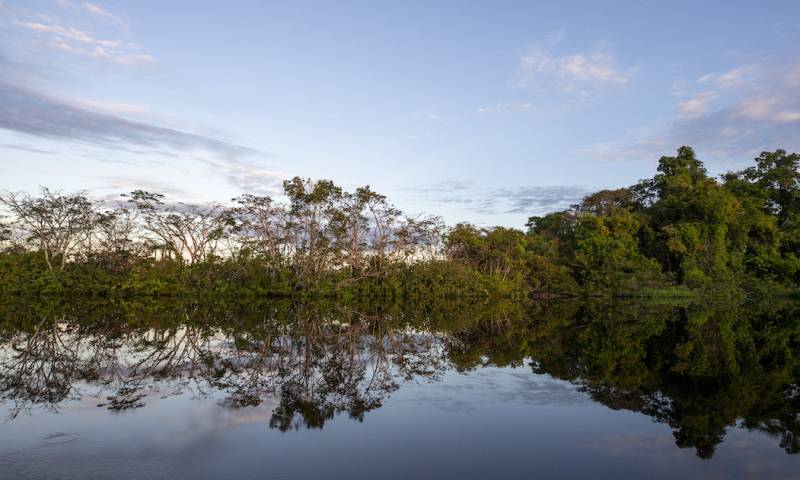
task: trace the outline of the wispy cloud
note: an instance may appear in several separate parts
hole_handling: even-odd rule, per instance
[[[678,101],[674,118],[660,129],[643,136],[594,144],[578,151],[583,154],[600,159],[653,159],[670,152],[680,145],[692,145],[710,160],[743,161],[763,151],[781,148],[792,150],[800,149],[800,98],[796,93],[800,87],[800,75],[794,76],[800,69],[800,61],[783,61],[782,63],[764,64],[755,69],[752,65],[740,66],[721,73],[711,73],[701,76],[693,85],[686,85],[680,96],[691,95],[686,99]],[[692,88],[699,91],[691,93]]]
[[[738,86],[746,82],[751,80],[756,69],[756,65],[745,65],[720,73],[711,73],[703,75],[698,79],[698,83],[712,85],[721,88],[730,88]]]
[[[288,174],[270,167],[259,164],[246,159],[239,158],[233,159],[222,159],[207,158],[200,160],[220,172],[223,178],[230,184],[242,192],[274,195],[281,193],[283,180],[289,178]]]
[[[124,45],[121,40],[106,40],[96,39],[86,32],[72,27],[66,27],[51,23],[49,24],[16,20],[13,22],[16,26],[28,29],[37,32],[54,34],[78,42],[111,48],[118,48]]]
[[[615,56],[603,43],[591,51],[560,54],[554,52],[564,35],[549,36],[544,43],[535,44],[524,54],[519,57],[518,65],[521,73],[518,84],[522,86],[540,83],[553,83],[562,91],[588,94],[591,90],[599,88],[620,87],[631,83],[637,71],[637,67],[624,67],[620,65]]]
[[[717,93],[713,91],[705,91],[697,94],[693,97],[687,100],[679,102],[678,106],[678,110],[680,117],[688,119],[697,118],[708,113],[711,109],[712,103],[717,97]]]
[[[476,109],[474,113],[478,114],[512,112],[518,112],[529,111],[533,109],[532,103],[523,101],[518,102],[503,102],[483,107]]]
[[[97,46],[90,48],[84,48],[68,43],[57,38],[47,43],[48,47],[69,53],[102,60],[108,60],[123,65],[131,66],[148,65],[152,65],[157,63],[156,58],[149,54],[139,53],[122,52],[118,50]]]
[[[419,112],[414,114],[413,117],[416,121],[429,122],[429,123],[442,121],[445,117],[441,114],[433,111],[429,111],[427,112]]]
[[[91,110],[117,115],[128,116],[135,116],[139,117],[153,115],[153,110],[150,106],[126,102],[104,101],[82,98],[72,98],[71,103],[84,107]]]
[[[20,134],[21,138],[44,139],[69,149],[73,147],[90,147],[115,152],[137,153],[144,158],[156,154],[173,158],[184,158],[206,165],[226,182],[243,191],[274,192],[286,176],[262,163],[270,154],[230,141],[131,117],[155,117],[148,107],[124,102],[101,102],[88,99],[68,99],[43,91],[37,86],[43,80],[31,66],[12,62],[0,54],[0,118],[0,129]],[[59,153],[29,146],[27,142],[4,143],[0,147],[37,153]]]
[[[56,3],[63,8],[83,11],[88,13],[95,17],[105,21],[123,30],[127,31],[129,27],[128,23],[120,16],[101,6],[94,3],[84,1],[62,0],[56,0]]]
[[[132,66],[153,65],[157,63],[157,59],[153,56],[140,50],[138,45],[118,39],[108,39],[98,38],[86,30],[80,29],[64,24],[51,16],[38,14],[28,14],[26,18],[18,18],[13,20],[13,24],[17,27],[44,39],[43,45],[49,48],[75,55],[101,60],[110,61],[121,65]]]
[[[472,182],[454,181],[447,181],[423,187],[408,188],[425,200],[441,203],[454,204],[476,213],[489,215],[506,214],[517,214],[538,215],[567,208],[580,200],[589,193],[588,189],[577,186],[526,186],[499,188],[491,188],[479,187]]]
[[[125,30],[129,29],[128,24],[123,19],[104,8],[92,3],[84,2],[81,5],[83,9],[95,16],[108,21]]]
[[[64,99],[44,94],[23,86],[0,82],[0,104],[4,105],[0,112],[0,128],[37,137],[111,147],[126,145],[159,149],[186,151],[200,150],[229,158],[237,158],[256,151],[243,146],[209,137],[160,126],[145,123],[75,105]]]
[[[30,153],[43,154],[49,154],[47,155],[55,154],[56,152],[39,148],[32,146],[24,144],[14,143],[4,143],[0,144],[0,148],[4,148],[9,149],[22,151]]]
[[[734,109],[734,111],[731,116],[750,120],[771,123],[791,123],[800,122],[800,106],[796,100],[788,98],[778,94],[759,97],[748,98],[739,103]]]
[[[102,176],[98,178],[101,183],[98,190],[108,191],[112,198],[117,199],[120,194],[127,193],[135,189],[142,189],[153,192],[181,197],[185,197],[187,194],[186,190],[175,185],[174,183],[141,176],[120,176]]]

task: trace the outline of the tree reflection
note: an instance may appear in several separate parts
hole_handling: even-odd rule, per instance
[[[237,408],[260,405],[267,397],[279,400],[269,426],[285,431],[302,427],[320,428],[338,413],[347,412],[351,418],[362,420],[365,413],[381,406],[384,399],[407,380],[437,377],[446,369],[437,335],[402,327],[389,315],[364,315],[351,310],[334,310],[317,307],[294,308],[289,311],[255,312],[255,318],[238,317],[235,322],[227,315],[217,316],[195,306],[187,306],[178,320],[164,322],[162,317],[148,322],[141,319],[108,323],[104,317],[94,322],[70,322],[69,317],[40,321],[31,332],[25,329],[4,335],[0,365],[0,383],[3,399],[14,402],[11,417],[36,406],[56,410],[67,400],[81,398],[81,385],[88,384],[100,389],[101,406],[116,411],[142,407],[153,397],[186,393],[202,397],[223,395],[220,402],[224,407]]]
[[[800,314],[795,304],[700,307],[595,302],[507,303],[460,308],[444,305],[358,309],[315,302],[299,305],[279,302],[261,305],[189,304],[138,301],[113,305],[97,303],[16,307],[0,304],[0,399],[8,404],[11,418],[38,407],[56,411],[69,401],[96,395],[100,406],[116,412],[143,407],[161,397],[183,394],[214,398],[225,408],[245,408],[271,402],[270,427],[283,431],[304,428],[321,428],[339,413],[361,421],[407,381],[438,381],[448,369],[466,372],[486,366],[523,366],[573,383],[593,399],[611,408],[641,412],[672,428],[677,446],[694,448],[699,457],[710,458],[731,427],[737,426],[775,436],[788,454],[800,452],[800,358]]]
[[[730,427],[739,423],[745,427],[781,437],[782,446],[790,453],[797,452],[798,418],[800,411],[797,394],[800,365],[795,355],[800,337],[797,307],[792,305],[771,314],[763,314],[756,308],[674,308],[631,306],[620,308],[596,305],[582,308],[571,323],[548,326],[549,317],[545,316],[531,330],[545,329],[543,335],[532,334],[530,354],[535,372],[547,373],[576,383],[595,400],[615,409],[637,410],[671,426],[678,447],[693,447],[701,458],[710,458]]]

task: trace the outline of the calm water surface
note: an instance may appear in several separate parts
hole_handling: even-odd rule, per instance
[[[327,305],[112,304],[77,302],[70,306],[4,307],[0,333],[0,479],[236,478],[257,479],[336,478],[800,478],[800,358],[800,312],[796,304],[690,307],[565,302],[452,309],[440,306],[368,312]]]

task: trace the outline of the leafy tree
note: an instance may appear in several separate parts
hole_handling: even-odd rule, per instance
[[[596,215],[606,215],[620,209],[631,209],[634,205],[634,195],[631,189],[625,188],[611,190],[602,190],[586,196],[575,208],[579,213],[590,213]]]
[[[773,152],[763,152],[756,160],[756,165],[745,170],[740,174],[746,179],[756,185],[762,190],[768,201],[765,206],[769,214],[777,215],[782,225],[800,212],[800,154],[788,154],[783,150],[777,150]]]
[[[639,248],[638,234],[642,225],[634,214],[621,208],[616,208],[604,217],[586,213],[579,216],[576,232],[576,248],[573,254],[573,267],[576,278],[580,283],[599,290],[609,288],[620,291],[631,291],[640,288],[657,286],[662,280],[658,263],[642,255]]]
[[[735,237],[735,230],[740,228],[740,218],[741,205],[735,197],[707,175],[706,171],[690,147],[681,147],[675,157],[664,156],[659,161],[658,172],[652,180],[639,187],[639,190],[649,190],[648,196],[656,200],[646,210],[653,228],[658,234],[655,240],[661,245],[649,245],[645,252],[656,256],[668,272],[675,272],[679,282],[684,282],[691,286],[709,286],[712,281],[731,282],[742,269],[743,252],[739,245],[729,244],[728,239]]]

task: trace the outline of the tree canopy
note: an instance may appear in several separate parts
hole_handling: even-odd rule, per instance
[[[332,292],[344,285],[392,292],[412,283],[407,272],[414,269],[419,280],[447,269],[451,279],[473,282],[463,290],[500,293],[513,296],[536,294],[629,294],[678,286],[696,290],[796,288],[800,282],[800,156],[780,150],[762,153],[750,168],[713,178],[690,147],[681,147],[674,156],[661,156],[655,175],[628,187],[597,191],[569,209],[529,218],[526,231],[507,227],[480,228],[463,222],[447,229],[439,217],[410,216],[391,204],[385,196],[364,185],[349,192],[329,180],[294,178],[284,182],[282,199],[245,193],[227,204],[175,202],[158,193],[138,190],[123,196],[116,206],[93,201],[84,193],[67,194],[43,188],[38,196],[8,192],[0,195],[6,216],[0,218],[0,284],[6,290],[63,283],[71,274],[78,285],[94,285],[102,289],[137,291],[138,279],[147,278],[145,291],[179,290],[171,282],[201,286],[216,282],[232,285],[260,285],[273,293],[312,289],[324,283]]]

